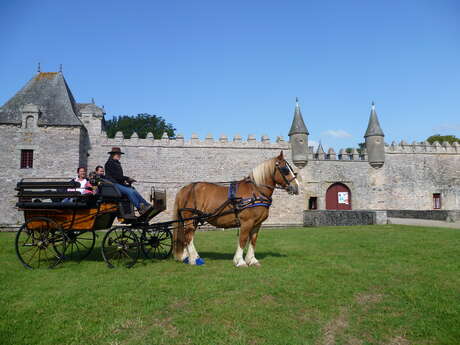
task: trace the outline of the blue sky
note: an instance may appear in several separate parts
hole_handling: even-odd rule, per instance
[[[63,63],[64,74],[77,101],[88,102],[93,96],[97,104],[105,106],[108,116],[146,112],[163,116],[188,138],[194,132],[204,137],[210,132],[216,137],[225,132],[230,137],[238,133],[244,137],[249,134],[287,137],[294,110],[295,96],[299,97],[304,118],[312,140],[336,148],[354,146],[364,138],[372,99],[376,102],[377,110],[387,141],[420,141],[435,133],[460,135],[460,2],[456,0],[415,1],[171,1],[0,1],[0,104],[4,103],[36,73],[37,63],[41,61],[42,71],[56,71]]]

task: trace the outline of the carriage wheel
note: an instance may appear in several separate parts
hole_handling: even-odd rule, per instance
[[[72,260],[81,261],[87,257],[90,254],[94,247],[96,238],[96,235],[94,231],[83,231],[69,230],[65,231],[66,239],[66,246],[65,259],[68,260],[68,259]]]
[[[166,259],[171,255],[173,247],[172,244],[172,235],[171,231],[167,228],[155,228],[151,229],[143,229],[141,237],[141,244],[143,253],[146,258],[151,259]]]
[[[104,259],[109,267],[110,268],[119,267],[123,266],[128,268],[133,266],[136,262],[140,254],[140,246],[138,238],[134,231],[127,227],[115,227],[108,231],[103,238],[102,247],[102,254]]]
[[[66,238],[62,229],[56,222],[51,219],[44,217],[38,217],[32,218],[26,221],[19,230],[16,236],[15,245],[16,253],[19,259],[24,266],[29,269],[44,268],[52,268],[63,261],[63,254],[66,248]]]

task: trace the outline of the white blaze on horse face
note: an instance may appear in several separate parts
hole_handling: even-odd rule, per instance
[[[292,180],[295,181],[297,185],[297,187],[300,187],[300,183],[297,178],[292,169],[291,170],[291,166],[288,164],[285,165],[288,167],[288,168],[290,172],[291,176],[291,177],[295,178]]]

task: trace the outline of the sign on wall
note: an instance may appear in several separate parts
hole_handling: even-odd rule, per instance
[[[348,192],[338,192],[338,203],[341,204],[348,204],[349,202]]]

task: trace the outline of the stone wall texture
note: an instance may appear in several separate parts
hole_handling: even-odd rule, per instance
[[[195,136],[185,141],[180,135],[175,139],[165,138],[158,140],[152,138],[140,139],[135,136],[126,140],[120,133],[110,140],[101,129],[100,118],[84,120],[87,129],[76,127],[36,127],[28,130],[15,126],[0,125],[2,149],[0,155],[3,164],[0,173],[3,182],[0,188],[3,197],[0,201],[0,225],[7,226],[22,224],[22,216],[14,207],[16,201],[14,187],[22,177],[73,177],[78,166],[85,163],[91,171],[96,165],[105,163],[112,146],[120,146],[125,153],[122,160],[125,174],[137,180],[136,188],[147,198],[152,186],[167,190],[168,208],[155,220],[170,220],[175,194],[182,186],[195,181],[209,181],[214,182],[238,180],[247,176],[256,165],[277,155],[283,150],[287,159],[291,159],[290,144],[281,139],[273,141],[263,136],[260,141],[250,136],[244,140],[237,136],[231,140],[224,136],[216,139],[209,136],[201,139]],[[341,182],[348,186],[351,192],[352,210],[433,210],[433,193],[441,193],[443,210],[460,210],[460,147],[446,144],[393,144],[385,146],[385,165],[377,170],[370,166],[365,155],[359,156],[340,155],[322,156],[315,160],[312,153],[307,165],[298,171],[301,190],[299,195],[292,196],[281,190],[275,191],[273,204],[266,225],[302,225],[310,197],[317,197],[319,210],[324,210],[326,190],[334,183]],[[20,149],[34,149],[34,169],[19,169]]]
[[[18,226],[23,220],[23,215],[16,210],[15,205],[17,201],[15,187],[21,178],[49,177],[72,177],[76,175],[76,170],[80,162],[81,150],[80,146],[82,129],[78,127],[36,127],[28,130],[13,126],[0,125],[1,140],[0,160],[2,164],[0,171],[0,196],[0,225],[7,226]],[[32,149],[34,152],[33,169],[20,169],[21,149]]]

